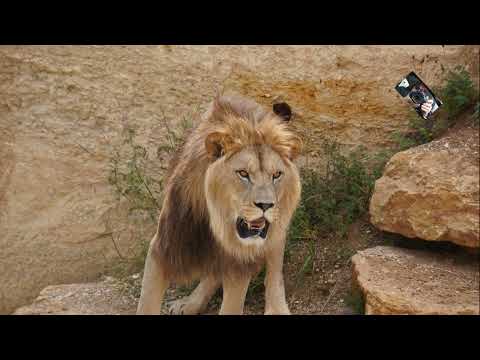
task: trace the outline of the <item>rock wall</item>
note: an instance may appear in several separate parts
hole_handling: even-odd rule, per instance
[[[444,70],[462,63],[478,70],[478,47],[451,46],[123,46],[0,46],[0,313],[7,313],[33,299],[41,289],[50,284],[87,281],[96,277],[110,264],[118,260],[110,236],[113,231],[122,234],[119,245],[122,251],[132,248],[138,226],[121,223],[123,208],[118,208],[107,182],[108,163],[112,145],[118,140],[126,120],[138,129],[140,139],[152,153],[165,134],[160,120],[164,117],[175,120],[188,115],[194,109],[203,109],[219,87],[247,95],[268,106],[278,98],[287,101],[294,109],[297,128],[309,142],[310,149],[315,149],[319,135],[333,137],[347,145],[362,144],[370,148],[388,145],[390,132],[407,127],[407,106],[393,90],[393,85],[412,69],[430,84],[436,85]],[[152,229],[145,229],[145,238],[152,235]]]

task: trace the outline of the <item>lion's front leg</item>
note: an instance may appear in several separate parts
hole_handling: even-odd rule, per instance
[[[164,294],[170,283],[168,278],[164,274],[160,265],[153,257],[152,250],[156,237],[154,237],[150,244],[149,250],[146,258],[140,298],[137,309],[137,315],[157,315],[161,313],[161,308]]]
[[[222,283],[223,287],[223,298],[221,308],[219,314],[222,315],[242,315],[243,313],[245,299],[249,284],[251,279],[251,275],[243,275],[245,276],[231,277],[223,277]]]
[[[284,244],[267,253],[266,262],[265,291],[265,315],[271,315],[275,314],[282,315],[291,315],[286,300],[283,273]]]

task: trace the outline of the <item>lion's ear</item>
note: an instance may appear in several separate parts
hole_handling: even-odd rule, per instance
[[[213,132],[208,135],[205,141],[206,152],[211,159],[217,159],[223,156],[229,149],[232,143],[232,139],[228,134],[221,132]]]
[[[272,108],[274,113],[280,117],[285,121],[289,122],[292,116],[292,111],[290,106],[285,102],[282,102],[280,103],[273,104]]]

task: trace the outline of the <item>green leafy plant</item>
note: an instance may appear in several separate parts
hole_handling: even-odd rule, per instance
[[[146,147],[138,141],[136,131],[130,124],[126,123],[122,135],[121,141],[112,148],[109,167],[108,180],[119,202],[126,201],[128,208],[128,218],[124,221],[129,222],[131,218],[139,220],[138,226],[146,229],[156,224],[162,201],[163,177],[162,173],[153,169],[155,162],[151,157]],[[119,252],[113,235],[111,235],[113,243],[120,258],[119,262],[109,270],[117,276],[123,278],[133,272],[142,271],[147,252],[150,238],[146,239],[136,239],[140,249],[134,257],[125,257]],[[175,152],[185,139],[186,132],[193,126],[189,117],[185,117],[180,123],[178,130],[174,131],[169,125],[165,118],[161,119],[166,131],[164,141],[157,147],[157,157],[161,153],[166,153],[169,157]]]
[[[149,159],[148,153],[145,147],[135,142],[135,131],[132,127],[127,127],[124,132],[124,139],[120,147],[115,148],[110,163],[109,182],[114,188],[119,200],[122,198],[128,200],[130,213],[137,211],[148,213],[151,220],[155,221],[157,211],[159,210],[159,199],[162,187],[162,179],[156,179],[148,175],[147,170]]]
[[[396,145],[395,146],[398,151],[402,151],[412,147],[418,145],[418,141],[413,137],[401,132],[394,132],[392,135],[392,139],[395,143]]]
[[[475,101],[478,96],[478,92],[474,84],[468,71],[462,66],[458,66],[449,72],[445,78],[443,87],[439,89],[438,93],[443,102],[443,107],[447,114],[447,119],[450,123],[458,115]]]
[[[166,133],[164,142],[160,144],[157,148],[157,154],[160,154],[161,152],[165,152],[171,155],[180,148],[186,138],[186,136],[193,127],[191,116],[184,116],[180,122],[178,131],[174,131],[168,123],[168,122],[164,117],[162,120]]]
[[[323,145],[326,161],[324,172],[313,168],[301,168],[302,186],[302,198],[301,203],[294,217],[290,231],[290,237],[314,235],[316,231],[335,232],[344,235],[349,225],[366,212],[375,180],[379,177],[387,158],[387,154],[368,155],[365,149],[359,148],[346,155],[341,154],[339,144],[335,142],[325,140]]]
[[[160,207],[163,182],[162,174],[150,170],[149,166],[152,165],[152,161],[145,146],[136,141],[136,132],[134,128],[127,124],[123,132],[123,140],[120,145],[114,148],[110,161],[109,178],[109,182],[113,187],[119,199],[123,198],[127,200],[130,206],[130,212],[147,212],[151,220],[155,222]],[[191,119],[188,115],[182,119],[179,125],[179,129],[175,131],[172,129],[167,120],[163,116],[162,123],[166,131],[165,138],[163,142],[157,147],[157,156],[162,153],[166,153],[170,156],[179,148],[185,139],[187,133],[193,126]]]
[[[367,213],[369,202],[375,182],[381,175],[384,167],[391,155],[390,151],[383,151],[373,154],[369,154],[361,147],[345,155],[341,153],[340,145],[334,141],[324,140],[322,147],[324,151],[326,164],[324,169],[309,167],[304,167],[300,170],[302,181],[302,199],[293,217],[289,230],[286,256],[288,260],[292,248],[300,241],[307,241],[307,254],[299,274],[308,274],[312,272],[315,258],[316,241],[322,234],[335,233],[341,238],[345,237],[350,225]]]

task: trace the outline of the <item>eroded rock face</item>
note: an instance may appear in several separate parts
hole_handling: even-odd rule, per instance
[[[465,258],[448,254],[441,254],[433,252],[383,246],[379,246],[358,252],[352,259],[354,281],[365,297],[365,313],[377,315],[409,314],[428,315],[452,314],[463,315],[479,314],[479,265],[478,258],[471,257]]]
[[[463,246],[480,247],[479,234],[479,137],[478,128],[467,126],[439,140],[398,153],[392,157],[386,167],[383,175],[376,183],[370,206],[371,222],[380,229],[391,232],[398,233],[411,238],[417,237],[422,239],[436,241],[450,241]]]
[[[413,69],[430,85],[437,85],[443,70],[462,63],[477,70],[478,47],[452,46],[267,46],[0,46],[0,313],[6,313],[32,300],[46,285],[90,281],[118,258],[110,236],[112,231],[123,254],[140,238],[131,235],[141,230],[138,224],[126,224],[124,214],[118,208],[107,181],[109,159],[112,153],[112,144],[118,142],[126,121],[133,124],[139,134],[138,138],[155,160],[157,146],[166,137],[162,117],[177,121],[197,109],[202,111],[221,85],[270,107],[274,101],[286,101],[295,112],[293,122],[314,148],[318,135],[335,136],[341,143],[371,147],[385,145],[390,131],[406,128],[408,107],[392,89],[396,82]],[[145,241],[153,235],[154,229],[145,229]]]

